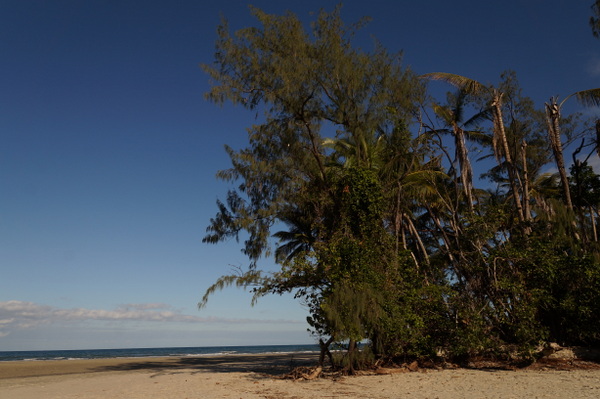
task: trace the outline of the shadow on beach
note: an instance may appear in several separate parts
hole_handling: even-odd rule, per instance
[[[150,371],[160,374],[187,372],[195,373],[208,372],[230,373],[235,372],[253,372],[272,376],[284,374],[299,366],[314,366],[318,359],[318,355],[304,354],[270,354],[268,355],[232,355],[213,357],[201,357],[169,358],[154,360],[134,360],[118,364],[98,367],[92,370],[97,372],[110,371]]]

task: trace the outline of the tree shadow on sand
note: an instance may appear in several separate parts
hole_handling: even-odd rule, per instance
[[[150,371],[158,375],[169,374],[175,374],[184,372],[194,374],[205,372],[231,373],[236,372],[251,372],[271,376],[282,375],[297,367],[315,365],[318,359],[316,355],[304,354],[276,354],[274,355],[237,355],[213,357],[192,357],[139,360],[133,359],[129,362],[114,365],[97,367],[93,371],[99,372],[108,371]]]

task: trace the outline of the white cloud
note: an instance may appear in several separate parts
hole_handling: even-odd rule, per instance
[[[162,303],[149,303],[145,304],[126,304],[120,305],[118,309],[129,310],[133,309],[134,310],[145,310],[172,309],[171,305],[166,304]]]
[[[222,323],[228,324],[271,323],[298,323],[298,321],[280,320],[232,319],[217,317],[201,317],[183,314],[166,304],[130,304],[122,305],[114,310],[90,309],[80,308],[62,309],[46,305],[42,305],[31,302],[13,300],[0,303],[0,337],[6,336],[12,331],[33,328],[44,324],[70,322],[101,321],[130,321],[147,322],[211,324]]]

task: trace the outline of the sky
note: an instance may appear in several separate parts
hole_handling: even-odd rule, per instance
[[[232,287],[214,295],[203,310],[196,307],[205,290],[221,275],[248,264],[235,240],[215,245],[201,243],[207,226],[217,209],[214,201],[225,196],[229,185],[216,179],[214,173],[230,165],[223,145],[241,148],[247,144],[246,127],[256,122],[254,113],[229,105],[219,107],[203,99],[210,81],[198,65],[213,62],[216,29],[222,15],[229,20],[232,31],[256,24],[245,1],[5,0],[0,2],[0,351],[142,347],[298,344],[315,342],[307,330],[306,309],[290,296],[264,297],[252,308],[250,293]],[[472,0],[384,1],[345,1],[341,16],[348,24],[368,15],[373,19],[355,38],[362,49],[371,50],[374,36],[391,52],[404,51],[403,63],[419,74],[440,71],[456,73],[487,83],[498,82],[501,71],[515,69],[524,92],[540,106],[552,96],[564,97],[576,91],[600,87],[600,40],[593,38],[588,22],[592,0],[508,0],[501,2]],[[255,1],[250,3],[270,13],[294,12],[305,22],[321,7],[331,11],[338,1]],[[573,101],[565,111],[582,111]],[[264,264],[268,271],[273,263],[267,259]]]

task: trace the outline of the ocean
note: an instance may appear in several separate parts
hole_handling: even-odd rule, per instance
[[[204,347],[182,347],[146,348],[102,349],[78,350],[23,351],[0,351],[0,361],[41,360],[62,360],[85,359],[114,358],[171,357],[188,357],[218,355],[261,354],[310,353],[319,351],[318,345],[312,345],[283,345],[261,346],[226,346]]]

